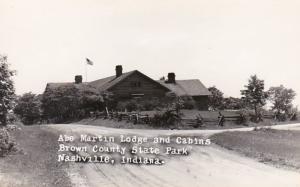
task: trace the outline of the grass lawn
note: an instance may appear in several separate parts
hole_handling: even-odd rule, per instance
[[[248,132],[227,132],[219,134],[213,135],[211,138],[213,142],[221,146],[231,150],[236,151],[250,157],[257,159],[261,162],[271,164],[276,166],[294,169],[300,171],[300,131],[281,130],[265,129],[261,129]]]

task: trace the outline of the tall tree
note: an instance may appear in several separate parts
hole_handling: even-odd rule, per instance
[[[14,84],[12,78],[15,74],[15,71],[10,70],[7,61],[7,56],[4,56],[0,55],[0,124],[1,122],[0,126],[6,126],[7,124],[7,115],[9,111],[13,108],[13,102],[15,94]]]
[[[258,109],[266,104],[266,100],[268,96],[267,92],[265,91],[264,90],[264,80],[260,80],[256,75],[252,75],[248,81],[248,84],[244,86],[245,88],[245,90],[241,90],[241,92],[242,98],[247,105],[252,109],[254,109],[256,118],[257,120],[259,116]]]
[[[211,92],[211,96],[209,98],[209,107],[214,110],[221,109],[223,109],[223,104],[224,100],[223,93],[218,89],[214,86],[210,87],[207,89]]]
[[[283,115],[287,116],[290,110],[292,109],[293,105],[292,103],[296,95],[295,91],[291,89],[286,88],[282,85],[281,85],[277,87],[271,87],[269,90],[269,100],[271,101],[272,105],[272,109],[276,114],[277,117],[280,117],[283,113]]]

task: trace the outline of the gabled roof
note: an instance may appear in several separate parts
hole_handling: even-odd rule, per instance
[[[128,77],[136,73],[137,73],[150,81],[152,81],[158,85],[163,89],[174,92],[177,96],[204,96],[211,95],[211,94],[208,90],[198,79],[184,80],[176,80],[176,84],[170,83],[165,83],[165,81],[164,80],[156,81],[150,78],[137,70],[132,71],[128,72],[122,74],[121,76],[117,77],[115,75],[101,79],[90,82],[80,84],[76,84],[71,82],[61,83],[48,83],[46,89],[50,89],[51,90],[61,88],[66,88],[66,89],[73,86],[78,89],[80,90],[84,90],[88,88],[92,89],[96,89],[101,92],[106,91],[111,88],[115,86],[124,80]]]
[[[66,88],[75,85],[76,88],[80,89],[86,87],[91,87],[95,88],[99,91],[105,91],[111,87],[125,79],[127,77],[134,73],[137,70],[124,73],[119,77],[113,76],[112,76],[101,79],[96,80],[91,82],[87,82],[79,84],[75,84],[74,82],[56,83],[48,83],[46,89],[50,89],[51,90],[61,88]]]
[[[133,71],[127,72],[122,74],[122,75],[118,77],[114,76],[112,76],[105,78],[90,82],[89,85],[90,85],[96,88],[100,91],[106,91],[111,88],[113,87],[124,80],[128,77],[136,73],[137,73],[150,81],[151,81],[159,86],[160,86],[167,91],[171,91],[168,88],[162,85],[157,83],[158,82],[154,80],[142,73],[137,70],[135,70]]]
[[[122,74],[122,75],[118,77],[114,76],[116,75],[108,77],[101,79],[96,80],[89,83],[89,85],[90,85],[98,89],[100,90],[98,91],[105,91],[115,85],[123,80],[137,71],[135,70],[133,71],[127,72]]]
[[[196,79],[192,79],[190,80],[176,80],[176,83],[167,83],[163,80],[159,80],[158,82],[169,89],[173,92],[178,96],[204,96],[211,95],[211,94],[205,86],[204,86],[200,80]]]

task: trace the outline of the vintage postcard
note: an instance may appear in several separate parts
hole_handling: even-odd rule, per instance
[[[0,187],[254,187],[300,187],[300,113],[298,107],[300,103],[300,34],[300,2],[295,0],[151,0],[0,0]]]

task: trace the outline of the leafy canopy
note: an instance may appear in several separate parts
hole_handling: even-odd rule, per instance
[[[256,75],[252,75],[248,81],[248,84],[244,86],[245,88],[245,90],[241,90],[242,98],[249,104],[254,108],[258,106],[263,106],[266,104],[266,100],[268,97],[267,91],[266,93],[264,90],[264,80],[260,80]]]
[[[288,114],[288,112],[292,109],[293,105],[292,103],[296,95],[295,91],[291,89],[286,88],[282,85],[275,87],[271,87],[269,90],[269,100],[271,101],[272,105],[272,110],[278,114],[285,113],[283,114]]]
[[[15,71],[10,70],[7,61],[7,56],[4,56],[0,55],[0,121],[2,126],[5,126],[7,123],[7,115],[9,111],[13,108],[13,103],[15,96],[15,92],[14,83],[12,79],[12,78],[15,74]]]
[[[223,109],[223,103],[224,101],[223,92],[218,89],[214,86],[210,87],[207,89],[211,92],[211,96],[209,98],[209,107],[214,110],[221,109]]]

